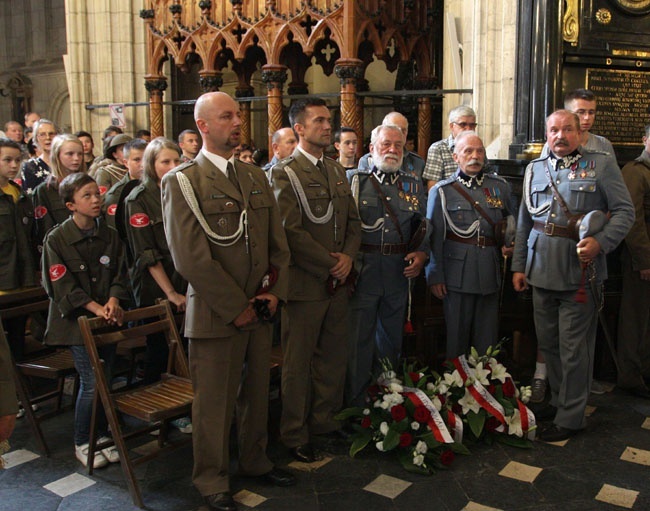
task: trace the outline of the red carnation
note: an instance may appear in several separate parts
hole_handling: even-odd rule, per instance
[[[457,403],[456,403],[452,405],[452,410],[455,414],[460,415],[462,414],[462,406]]]
[[[400,435],[400,441],[399,443],[400,447],[407,447],[411,445],[413,440],[413,436],[410,433],[406,432]]]
[[[430,416],[430,413],[425,406],[417,406],[415,409],[414,414],[414,418],[417,422],[422,423],[423,423],[427,422]]]
[[[397,422],[399,422],[403,420],[406,416],[406,410],[404,406],[400,405],[396,405],[391,408],[391,415],[393,419]]]
[[[454,460],[455,456],[452,450],[446,450],[441,453],[440,458],[442,465],[447,466],[451,465],[451,464]]]
[[[444,405],[446,401],[445,395],[439,394],[437,396],[442,406],[443,405]]]
[[[494,395],[496,390],[495,386],[493,384],[489,384],[487,389],[490,394]]]
[[[380,387],[377,385],[372,385],[368,387],[367,392],[369,396],[373,399],[376,398],[380,391]]]
[[[410,378],[413,383],[417,383],[420,379],[421,378],[420,373],[416,372],[410,372],[408,373]]]
[[[503,384],[502,388],[504,396],[509,398],[514,396],[516,392],[515,386],[514,385],[511,379],[507,379],[505,383]]]
[[[361,422],[361,427],[364,428],[369,428],[371,424],[371,419],[368,417],[364,417]]]
[[[494,433],[501,423],[494,417],[489,417],[485,424],[485,428],[488,432],[493,433]]]

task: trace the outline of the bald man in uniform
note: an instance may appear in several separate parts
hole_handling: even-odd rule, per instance
[[[271,325],[262,320],[264,304],[268,316],[275,314],[279,303],[287,296],[289,252],[279,212],[266,177],[258,167],[233,160],[233,150],[240,144],[241,122],[239,104],[223,92],[212,92],[202,95],[196,102],[194,116],[204,144],[198,156],[167,174],[162,181],[162,203],[166,236],[176,269],[188,282],[185,334],[189,339],[190,370],[195,394],[192,412],[194,457],[193,481],[211,510],[234,511],[237,507],[230,493],[229,474],[229,436],[233,415],[236,410],[240,474],[260,477],[266,482],[281,486],[294,485],[295,476],[275,467],[266,455]],[[275,273],[278,279],[272,287],[265,284]]]

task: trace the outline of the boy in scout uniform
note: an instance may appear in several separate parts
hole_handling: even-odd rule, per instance
[[[259,477],[265,482],[280,486],[295,485],[295,476],[275,467],[266,455],[271,325],[259,319],[257,310],[265,304],[269,316],[275,313],[279,302],[287,298],[289,252],[280,217],[267,177],[258,167],[233,160],[233,151],[241,141],[241,122],[239,104],[224,92],[213,92],[202,95],[196,102],[194,116],[204,144],[197,158],[167,173],[161,181],[163,217],[166,236],[176,269],[188,282],[185,334],[189,339],[190,369],[194,391],[192,414],[194,457],[193,482],[211,510],[233,511],[238,508],[230,493],[229,468],[229,441],[233,415],[236,407],[240,475]]]
[[[33,223],[33,206],[31,200],[13,180],[20,170],[21,152],[19,144],[6,138],[0,138],[0,291],[7,291],[22,287],[37,286],[36,272],[31,243],[31,230]],[[7,332],[9,344],[15,360],[23,359],[26,316],[3,320],[3,325]]]
[[[348,171],[352,191],[357,202],[362,224],[362,241],[356,262],[359,276],[355,292],[350,301],[350,353],[347,373],[346,400],[349,405],[364,405],[365,390],[373,375],[381,368],[380,361],[387,358],[397,369],[402,349],[404,323],[409,292],[409,279],[419,276],[427,258],[429,242],[426,238],[426,202],[422,181],[414,174],[401,170],[404,153],[404,135],[398,125],[382,124],[373,130],[371,137],[372,168]],[[424,233],[415,240],[413,235],[422,229]]]
[[[75,453],[78,460],[86,467],[89,447],[90,426],[95,388],[95,379],[77,320],[80,316],[89,314],[105,318],[108,322],[121,324],[123,313],[120,303],[128,299],[127,287],[119,270],[123,262],[123,246],[114,230],[109,228],[101,218],[101,200],[97,183],[85,173],[72,173],[58,184],[61,198],[73,216],[49,231],[45,238],[42,260],[43,284],[50,299],[47,328],[44,342],[51,346],[69,346],[80,378],[80,386],[75,409],[74,431]],[[114,446],[97,452],[94,459],[94,469],[120,460]],[[112,346],[100,350],[100,356],[104,359],[106,372],[110,373],[116,347]],[[102,411],[98,421],[101,442],[107,433],[105,416]]]
[[[553,419],[553,423],[541,429],[540,438],[546,441],[560,441],[579,433],[585,426],[585,411],[592,375],[597,324],[597,310],[602,302],[601,286],[607,275],[605,254],[613,250],[624,238],[634,221],[634,208],[617,164],[612,154],[591,151],[580,147],[580,120],[575,114],[567,110],[559,110],[547,117],[546,128],[549,154],[530,163],[526,170],[512,265],[514,289],[519,292],[532,285],[535,325],[538,342],[546,360],[551,397],[550,406],[537,412],[538,419]],[[579,239],[571,227],[577,216],[597,210],[609,213],[609,221],[600,232]]]
[[[317,461],[320,457],[311,444],[310,434],[326,434],[339,430],[341,425],[333,418],[342,405],[347,356],[348,279],[360,242],[360,219],[342,166],[323,155],[323,150],[330,145],[331,130],[329,109],[321,98],[293,102],[289,114],[290,122],[300,141],[293,155],[277,164],[272,170],[272,179],[291,253],[289,300],[282,321],[283,354],[282,383],[283,408],[280,428],[282,440],[297,460],[306,463]]]
[[[511,255],[512,247],[505,247],[502,240],[497,240],[496,231],[499,222],[515,213],[510,186],[504,179],[484,172],[485,150],[481,140],[474,131],[462,131],[455,139],[453,157],[459,167],[453,177],[441,181],[429,191],[429,198],[427,216],[433,225],[431,258],[427,268],[427,283],[432,293],[443,302],[447,335],[446,358],[455,358],[467,352],[472,345],[482,354],[498,341],[498,292],[501,286],[500,253]]]

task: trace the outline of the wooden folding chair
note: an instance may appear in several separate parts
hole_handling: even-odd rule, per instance
[[[113,439],[109,442],[96,443],[96,419],[98,403],[96,394],[93,410],[88,463],[88,473],[92,474],[94,451],[114,445],[118,448],[121,463],[134,504],[143,508],[143,499],[135,476],[134,465],[147,461],[165,450],[187,443],[165,445],[169,421],[190,414],[193,398],[193,394],[187,362],[168,300],[159,304],[125,312],[123,326],[109,325],[104,319],[80,317],[79,323],[92,366],[96,381],[96,390],[104,408]],[[168,371],[159,382],[122,391],[112,391],[106,379],[97,348],[159,332],[165,333],[169,347]],[[158,442],[159,449],[135,459],[130,458],[125,440],[148,433],[159,428]],[[146,425],[125,433],[118,419],[118,413],[143,421]]]
[[[18,362],[14,361],[14,376],[18,396],[23,405],[25,412],[25,416],[45,456],[50,457],[50,452],[39,424],[44,420],[60,413],[66,409],[61,406],[65,379],[69,376],[75,376],[73,399],[78,389],[78,379],[70,349],[55,349],[44,353],[40,352],[34,356]],[[5,292],[0,292],[0,317],[4,320],[16,317],[28,315],[34,312],[47,312],[49,305],[49,299],[43,287],[34,287]],[[56,381],[56,388],[39,394],[32,391],[28,381],[32,377]],[[43,403],[54,399],[54,409],[42,413],[35,413],[31,405]]]

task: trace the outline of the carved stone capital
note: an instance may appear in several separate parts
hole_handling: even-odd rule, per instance
[[[154,19],[155,15],[155,13],[153,9],[144,9],[140,10],[139,16],[143,19],[147,20],[148,19]]]
[[[158,93],[162,93],[167,87],[167,80],[164,78],[155,78],[151,79],[145,79],[145,87],[147,91],[151,94],[158,92]]]
[[[223,79],[221,74],[216,75],[208,75],[200,76],[199,81],[200,86],[203,92],[213,92],[218,90],[223,84]]]
[[[264,70],[265,65],[262,69],[261,79],[263,83],[267,84],[267,89],[271,90],[276,88],[281,90],[284,83],[287,79],[287,73],[285,67],[275,66]]]
[[[357,82],[363,79],[364,70],[362,65],[356,64],[351,65],[349,64],[337,64],[334,69],[336,76],[340,79],[341,86],[350,85],[355,85],[356,87]]]

